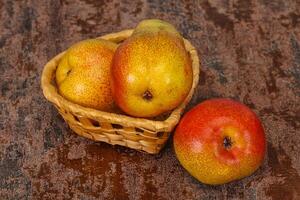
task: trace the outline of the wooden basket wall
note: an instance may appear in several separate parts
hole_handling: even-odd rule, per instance
[[[119,114],[105,112],[81,106],[64,99],[58,92],[54,82],[56,69],[60,60],[65,52],[63,52],[51,59],[44,67],[41,80],[41,84],[45,98],[53,103],[66,122],[67,122],[71,129],[79,135],[96,141],[100,141],[115,145],[120,145],[154,154],[158,153],[163,147],[169,137],[171,132],[179,121],[183,110],[190,100],[198,83],[199,77],[199,61],[196,50],[188,40],[184,39],[184,43],[192,59],[193,75],[193,85],[188,95],[182,104],[172,111],[168,118],[163,121],[158,121],[147,119],[137,118]],[[126,39],[132,34],[133,30],[125,30],[117,33],[113,33],[99,37],[108,40],[119,43]]]

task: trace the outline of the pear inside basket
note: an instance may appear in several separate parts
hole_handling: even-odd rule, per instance
[[[58,92],[55,80],[55,73],[59,62],[65,52],[60,53],[48,62],[44,67],[41,80],[41,84],[44,95],[48,101],[52,102],[72,130],[79,135],[95,141],[100,141],[115,145],[119,145],[146,152],[152,154],[156,154],[162,149],[169,137],[171,132],[180,120],[181,115],[191,98],[198,83],[200,66],[197,52],[188,40],[184,39],[185,46],[191,57],[193,73],[193,83],[188,95],[184,101],[176,108],[172,111],[150,119],[131,117],[121,112],[113,113],[105,112],[98,110],[81,106],[71,102],[62,97]],[[120,43],[131,35],[133,31],[132,29],[109,34],[99,37],[100,38],[112,41],[116,43]]]

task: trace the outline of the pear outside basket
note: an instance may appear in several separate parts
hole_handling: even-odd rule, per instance
[[[72,130],[79,135],[96,141],[100,141],[115,145],[119,145],[146,152],[152,154],[158,153],[164,146],[171,132],[179,121],[182,113],[190,100],[198,83],[199,77],[199,60],[196,49],[191,44],[188,40],[184,39],[184,44],[190,55],[192,60],[193,76],[193,82],[192,87],[186,99],[163,120],[156,120],[137,118],[121,114],[111,113],[101,111],[81,106],[71,102],[62,97],[58,92],[55,82],[55,72],[59,62],[65,52],[60,53],[48,62],[44,67],[41,79],[41,84],[44,95],[48,101],[52,102]],[[118,43],[120,43],[131,35],[133,31],[132,29],[114,33],[98,37]]]

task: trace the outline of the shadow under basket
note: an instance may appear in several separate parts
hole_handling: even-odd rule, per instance
[[[190,100],[198,83],[199,77],[199,60],[196,49],[191,44],[188,40],[184,39],[184,44],[190,55],[192,60],[193,76],[193,82],[191,90],[186,98],[177,108],[172,111],[166,119],[162,120],[156,120],[137,118],[121,114],[111,113],[84,107],[69,101],[64,98],[59,94],[55,84],[55,72],[59,62],[65,52],[63,52],[51,59],[44,67],[41,79],[41,83],[44,95],[49,101],[53,103],[66,122],[67,122],[71,129],[79,135],[96,141],[100,141],[115,145],[119,145],[146,152],[152,154],[156,154],[162,149],[169,137],[171,132],[179,121],[182,113]],[[132,34],[133,30],[130,29],[115,33],[113,33],[99,37],[105,39],[118,43],[122,42]]]

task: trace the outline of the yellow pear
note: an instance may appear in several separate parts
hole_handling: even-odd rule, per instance
[[[117,44],[101,39],[89,39],[77,43],[70,47],[60,61],[56,71],[56,81],[59,93],[65,98],[73,102],[83,106],[97,109],[105,111],[111,111],[114,107],[113,98],[112,98],[110,82],[110,69],[113,56],[117,46]]]
[[[153,117],[176,108],[187,96],[192,85],[192,63],[181,36],[175,28],[170,23],[155,19],[145,20],[139,23],[131,37],[130,37],[120,44],[115,53],[112,64],[112,75],[111,79],[113,96],[116,103],[124,112],[130,115],[140,117]]]

